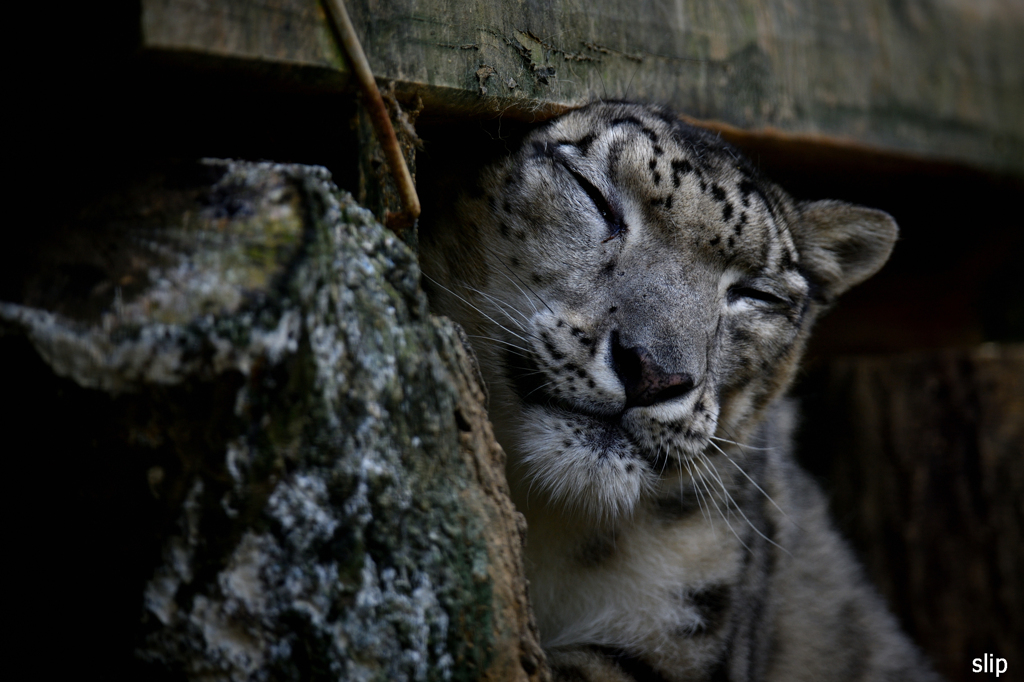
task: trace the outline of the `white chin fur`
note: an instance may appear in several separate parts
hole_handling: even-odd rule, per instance
[[[538,494],[569,512],[585,515],[594,519],[610,520],[631,514],[642,494],[652,489],[658,479],[649,464],[635,457],[632,445],[620,430],[589,417],[551,410],[538,406],[523,407],[522,419],[530,427],[520,429],[512,436],[515,440],[513,471],[532,497]],[[582,430],[582,435],[574,433],[574,427]]]

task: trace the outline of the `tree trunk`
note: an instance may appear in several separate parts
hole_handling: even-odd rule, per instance
[[[100,197],[49,242],[25,288],[24,305],[0,303],[1,343],[12,374],[4,389],[18,400],[9,429],[32,442],[29,482],[45,481],[48,518],[32,514],[20,546],[38,602],[22,621],[50,628],[54,612],[79,626],[61,655],[71,670],[93,669],[151,679],[541,680],[548,676],[527,603],[521,555],[525,524],[506,496],[502,452],[492,437],[475,368],[451,322],[428,315],[413,253],[335,186],[321,168],[212,161],[170,166]]]

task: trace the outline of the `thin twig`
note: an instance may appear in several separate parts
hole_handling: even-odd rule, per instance
[[[420,203],[410,174],[398,142],[389,116],[362,48],[342,0],[327,0],[327,5],[341,39],[343,49],[349,60],[364,96],[364,103],[379,141],[382,147],[397,186],[403,209],[411,222],[420,216]]]

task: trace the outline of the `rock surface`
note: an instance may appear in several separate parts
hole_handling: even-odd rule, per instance
[[[109,628],[108,637],[128,637],[138,666],[170,679],[539,680],[548,676],[528,606],[521,554],[524,526],[506,494],[502,453],[491,434],[478,377],[452,323],[428,315],[414,254],[334,186],[326,170],[311,167],[207,161],[150,175],[91,205],[45,249],[21,303],[0,303],[0,331],[39,356],[26,363],[25,386],[69,428],[40,438],[63,450],[69,464],[52,472],[94,505],[66,507],[70,515],[107,510],[97,536],[116,523],[131,523],[128,539],[108,542],[126,549],[94,572],[98,580],[129,565],[125,580],[109,583],[136,614]]]

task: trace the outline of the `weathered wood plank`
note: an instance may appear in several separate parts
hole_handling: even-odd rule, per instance
[[[305,84],[329,90],[340,90],[348,85],[349,69],[321,5],[315,0],[265,0],[258,2],[231,0],[143,0],[140,20],[143,47],[149,52],[162,53],[205,65],[230,66],[258,72],[272,71]]]
[[[396,83],[399,92],[423,97],[427,116],[473,111],[505,114],[519,118],[538,116],[595,97],[630,97],[665,102],[697,119],[765,134],[844,143],[967,163],[999,172],[1024,173],[1024,4],[1010,0],[889,1],[877,0],[680,0],[668,4],[645,0],[559,0],[548,3],[482,0],[453,3],[443,0],[350,0],[347,4],[375,73]],[[344,68],[318,0],[142,0],[143,47],[150,51],[202,54],[337,70]],[[324,87],[340,87],[343,78]]]

